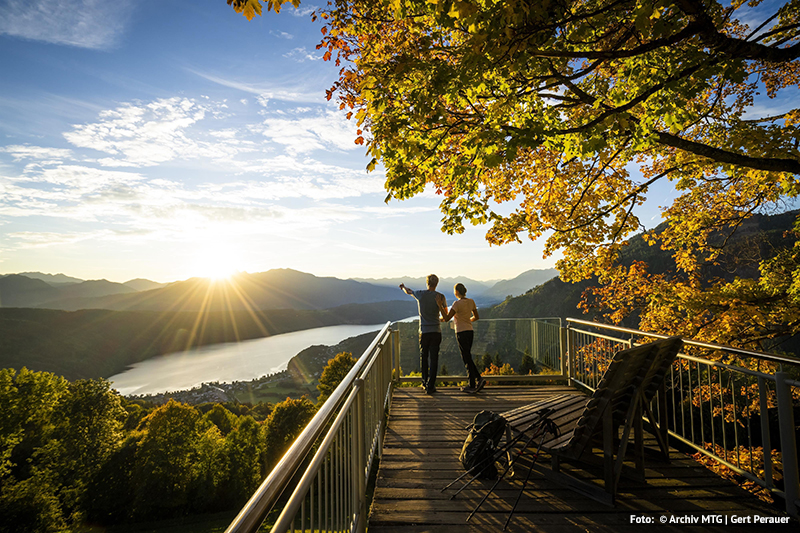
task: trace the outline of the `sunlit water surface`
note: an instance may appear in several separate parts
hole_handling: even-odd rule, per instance
[[[223,382],[244,381],[285,370],[290,359],[304,349],[313,345],[335,345],[347,338],[382,329],[383,324],[371,325],[341,325],[316,328],[235,343],[220,344],[202,347],[183,352],[162,355],[135,364],[127,370],[109,378],[115,388],[123,395],[156,393],[190,389],[206,382]]]

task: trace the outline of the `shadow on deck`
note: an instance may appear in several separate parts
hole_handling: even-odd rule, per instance
[[[458,458],[466,434],[465,427],[481,409],[502,412],[558,394],[577,392],[567,386],[487,386],[479,395],[467,395],[454,388],[440,388],[437,394],[428,397],[420,388],[398,388],[394,391],[368,527],[370,533],[399,533],[500,531],[522,485],[527,465],[517,469],[517,477],[502,482],[469,523],[464,522],[494,481],[476,481],[452,501],[453,489],[443,493],[439,490],[464,472]],[[770,529],[797,530],[797,521],[786,525],[760,525],[753,523],[757,517],[786,517],[785,513],[708,470],[683,453],[671,448],[671,464],[647,460],[647,483],[621,480],[615,508],[607,507],[543,478],[541,473],[533,472],[508,529],[513,532],[640,531],[655,527],[660,531],[683,529],[692,523],[696,530],[721,531],[733,527],[734,516],[744,518],[741,526],[749,531]],[[721,516],[722,525],[702,524],[717,515]],[[538,461],[549,468],[549,457],[543,454]],[[632,515],[653,523],[632,523]],[[645,446],[652,447],[656,440],[651,437]]]

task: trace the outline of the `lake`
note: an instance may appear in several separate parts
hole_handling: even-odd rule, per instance
[[[152,394],[164,392],[191,389],[205,382],[221,382],[248,381],[266,375],[285,370],[290,359],[304,349],[313,345],[335,345],[347,338],[374,331],[379,331],[384,324],[370,325],[341,325],[316,328],[234,343],[229,343],[206,346],[187,351],[158,356],[136,364],[127,370],[109,378],[114,388],[124,395],[141,394]]]

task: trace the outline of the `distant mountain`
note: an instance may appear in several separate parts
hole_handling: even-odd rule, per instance
[[[534,318],[560,317],[564,319],[568,317],[590,319],[595,315],[584,315],[578,307],[583,291],[587,288],[597,284],[597,280],[585,280],[578,283],[565,283],[560,278],[556,277],[534,288],[530,292],[508,299],[481,313],[481,318]]]
[[[163,283],[159,283],[146,279],[141,278],[137,278],[124,282],[123,285],[127,286],[137,291],[144,291],[156,289],[164,287],[169,284]]]
[[[135,290],[122,284],[101,280],[93,280],[76,283],[58,283],[54,286],[42,280],[30,278],[19,274],[14,274],[0,278],[0,307],[51,307],[64,300],[92,298],[135,292]]]
[[[469,296],[478,296],[491,287],[495,282],[478,281],[470,278],[462,277],[446,277],[440,279],[437,291],[445,293],[449,297],[452,293],[453,286],[457,283],[462,283],[466,286]],[[381,278],[377,279],[369,278],[352,278],[356,281],[368,283],[375,285],[397,288],[402,283],[413,289],[424,289],[426,286],[426,277],[399,277],[395,278]]]
[[[161,288],[126,294],[116,294],[94,298],[79,297],[52,301],[36,306],[64,310],[93,309],[173,311],[195,311],[204,310],[215,311],[261,309],[324,309],[354,303],[369,303],[403,299],[402,293],[395,287],[388,287],[330,277],[320,277],[289,269],[274,269],[269,271],[255,274],[239,273],[228,280],[214,281],[203,278],[194,278],[184,281],[175,282]]]
[[[508,296],[518,296],[558,276],[557,270],[553,269],[533,269],[524,272],[512,279],[498,282],[481,295],[483,299],[493,299],[497,301],[502,301]]]
[[[32,307],[38,304],[58,297],[59,289],[50,285],[44,281],[27,277],[17,274],[11,274],[0,278],[0,307]]]
[[[76,278],[64,275],[65,274],[59,273],[54,275],[40,272],[22,272],[17,274],[33,279],[38,279],[46,282],[49,284],[56,286],[60,285],[80,283],[84,281],[83,279]]]
[[[137,292],[135,289],[120,283],[111,282],[107,280],[104,279],[100,280],[90,280],[77,284],[60,287],[58,300],[77,297],[84,298],[100,297],[110,295],[132,293]]]

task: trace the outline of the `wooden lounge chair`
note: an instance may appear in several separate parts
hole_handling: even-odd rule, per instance
[[[553,410],[548,416],[560,427],[561,435],[544,441],[542,448],[552,456],[552,469],[542,471],[546,476],[602,503],[613,505],[618,481],[622,472],[631,430],[634,432],[635,468],[637,478],[644,480],[642,412],[646,411],[651,422],[655,427],[655,420],[650,411],[650,403],[663,382],[683,342],[678,336],[616,352],[595,391],[588,399],[581,395],[561,395],[502,413],[509,423],[509,437],[529,425],[540,409],[549,408]],[[560,470],[561,461],[602,464],[604,473],[604,487],[570,476]],[[657,441],[663,454],[668,458],[668,449],[660,431],[655,430]],[[598,439],[601,443],[602,459],[592,453],[593,445]]]

